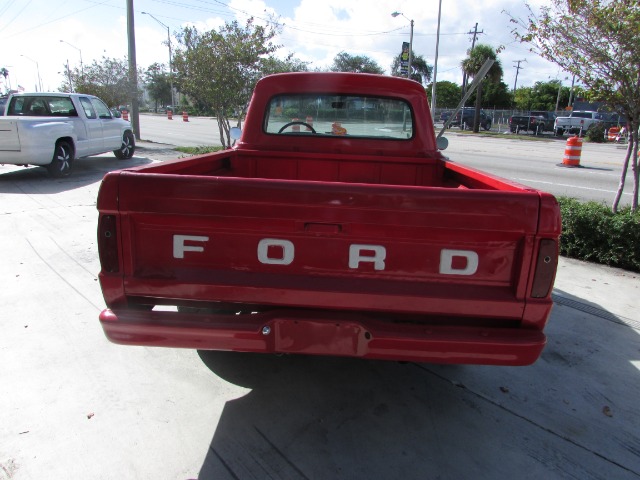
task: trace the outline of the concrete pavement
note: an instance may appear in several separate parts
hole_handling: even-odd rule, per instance
[[[640,394],[640,275],[562,257],[554,290],[555,306],[546,332],[549,341],[539,361],[528,367],[455,366],[367,361],[338,358],[286,356],[282,357],[170,349],[117,346],[105,341],[96,316],[104,305],[96,278],[99,269],[95,239],[96,220],[95,199],[101,175],[113,167],[113,156],[79,161],[73,177],[52,181],[39,169],[0,167],[0,227],[4,248],[0,270],[0,479],[135,479],[388,479],[640,479],[640,415],[636,404]],[[165,145],[141,143],[135,158],[121,167],[181,156]]]

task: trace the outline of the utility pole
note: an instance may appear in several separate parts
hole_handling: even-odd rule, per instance
[[[139,111],[138,103],[137,80],[136,50],[135,45],[134,14],[133,0],[127,0],[127,20],[128,42],[129,70],[129,83],[131,106],[131,121],[134,134],[137,140],[140,140]]]
[[[515,95],[515,93],[517,84],[518,74],[520,69],[522,69],[524,68],[520,66],[521,63],[527,61],[525,60],[515,60],[517,61],[513,61],[513,63],[517,63],[517,66],[513,67],[516,68],[516,73],[513,91]]]
[[[517,66],[515,66],[516,70],[516,72],[513,90],[512,108],[513,110],[513,101],[515,100],[515,96],[519,71],[519,70],[524,68],[520,66],[521,63],[526,61],[526,59],[522,60],[518,60],[512,62],[517,64]]]
[[[438,55],[440,34],[441,14],[441,10],[442,0],[439,0],[438,18],[437,27],[435,58],[433,74],[432,85],[432,98],[431,107],[432,119],[436,118],[435,117],[436,109],[436,93],[437,95],[436,87],[437,77]]]
[[[475,46],[476,40],[478,35],[485,33],[482,31],[478,32],[478,23],[476,23],[473,31],[469,31],[468,33],[469,35],[473,35],[472,42],[471,51]],[[462,93],[463,97],[466,92],[467,86],[467,75],[464,71],[463,74]]]
[[[576,75],[574,73],[572,80],[571,88],[570,91],[570,95],[568,105],[572,109],[573,98],[575,82]]]

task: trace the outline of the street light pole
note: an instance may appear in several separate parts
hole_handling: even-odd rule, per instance
[[[406,19],[410,21],[410,35],[409,52],[408,65],[407,78],[411,78],[412,57],[413,53],[412,49],[413,37],[414,25],[414,21],[405,16],[402,12],[396,12],[391,13],[392,17],[402,16]]]
[[[38,83],[40,90],[41,93],[43,91],[42,86],[41,79],[39,71],[39,66],[38,62],[23,54],[20,55],[23,57],[24,57],[33,62],[36,64],[37,72]]]
[[[435,53],[434,70],[432,88],[432,102],[431,106],[432,114],[432,119],[435,119],[436,101],[436,92],[437,70],[438,61],[439,41],[440,34],[441,16],[441,12],[442,0],[439,0],[438,22],[437,25],[436,46]]]
[[[81,76],[82,80],[84,78],[83,65],[82,54],[81,49],[70,43],[64,40],[60,40],[61,43],[65,43],[73,48],[74,48],[79,51],[80,61],[81,72]]]
[[[72,82],[72,78],[68,59],[67,59],[66,63],[68,79],[69,83],[69,88],[71,93],[75,92],[74,91]]]
[[[151,14],[147,12],[142,12],[142,14],[148,15],[152,18],[158,23],[167,29],[168,44],[169,54],[169,75],[171,94],[172,107],[174,110],[176,106],[175,102],[172,75],[172,50],[170,32],[170,28]]]

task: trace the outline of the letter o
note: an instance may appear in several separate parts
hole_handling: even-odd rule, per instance
[[[279,265],[290,265],[294,259],[294,245],[290,240],[280,239],[266,238],[261,240],[258,245],[257,252],[258,259],[262,264]],[[275,258],[269,257],[269,247],[278,247],[282,248],[282,256],[279,258]]]

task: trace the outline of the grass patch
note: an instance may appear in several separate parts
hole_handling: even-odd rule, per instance
[[[626,207],[614,214],[606,204],[595,202],[581,202],[574,198],[564,197],[558,197],[562,215],[562,233],[560,239],[560,253],[565,256],[582,260],[599,263],[628,270],[640,272],[640,211],[632,213],[630,207]]]
[[[175,150],[189,155],[198,155],[216,152],[221,150],[224,148],[221,146],[206,146],[202,146],[190,147],[176,147]]]

